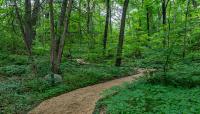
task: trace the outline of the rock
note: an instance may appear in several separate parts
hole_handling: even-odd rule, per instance
[[[83,65],[90,64],[86,62],[82,59],[76,59],[76,62],[81,65]]]
[[[51,74],[49,74],[45,76],[44,79],[50,83],[53,81],[54,78],[54,80],[55,84],[60,83],[64,80],[63,79],[62,76],[58,74],[54,74],[53,80],[51,76]]]

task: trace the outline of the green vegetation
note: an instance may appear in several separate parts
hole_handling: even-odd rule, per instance
[[[125,86],[121,87],[116,87],[112,89],[107,91],[103,94],[104,98],[99,101],[96,108],[95,113],[96,114],[104,110],[109,114],[131,113],[138,114],[180,114],[178,113],[185,114],[183,113],[190,114],[200,114],[200,101],[199,97],[200,93],[200,63],[188,63],[190,64],[184,63],[179,63],[174,65],[165,75],[163,72],[159,71],[152,74],[147,75],[138,81],[130,84],[126,84]]]
[[[121,88],[116,88],[105,93],[104,98],[97,103],[96,114],[102,109],[108,113],[137,113],[141,114],[145,113],[184,114],[199,114],[200,100],[198,97],[200,92],[200,25],[200,0],[0,0],[0,101],[0,113],[6,114],[25,113],[44,100],[79,88],[103,82],[135,73],[134,68],[151,68],[156,69],[156,73],[151,73],[138,81]]]
[[[98,102],[96,112],[95,114],[98,114],[99,110],[106,110],[106,114],[119,114],[123,113],[128,114],[180,114],[199,114],[200,112],[200,97],[199,99],[200,88],[184,89],[186,88],[175,88],[170,86],[168,87],[161,85],[148,84],[144,83],[141,83],[137,84],[131,84],[124,87],[126,88],[115,90],[116,94],[111,97],[109,97]]]
[[[49,71],[48,68],[49,68],[48,59],[42,58],[38,58],[40,63],[37,64],[38,72],[38,77],[34,77],[33,74],[30,74],[30,66],[21,59],[16,59],[17,63],[11,65],[1,64],[0,71],[1,78],[0,85],[0,94],[1,92],[0,101],[1,101],[0,105],[1,113],[24,113],[29,110],[42,101],[48,98],[67,92],[71,91],[75,89],[80,88],[98,83],[99,83],[113,79],[122,77],[126,75],[131,75],[135,70],[131,67],[120,67],[120,68],[107,65],[97,64],[81,65],[74,61],[70,61],[64,62],[61,66],[63,73],[63,81],[60,83],[53,86],[50,84],[52,83],[44,79],[46,73],[47,75]],[[13,58],[6,58],[1,60],[4,61],[9,60]],[[19,65],[19,60],[22,65]]]

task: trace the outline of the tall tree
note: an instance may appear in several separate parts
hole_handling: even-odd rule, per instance
[[[125,24],[126,18],[126,13],[128,8],[129,0],[125,0],[124,2],[122,15],[121,22],[120,31],[118,44],[117,51],[116,59],[115,66],[121,66],[122,54],[123,47],[124,37]]]
[[[20,29],[23,36],[23,39],[25,43],[29,56],[32,56],[32,45],[33,39],[35,39],[36,32],[36,28],[33,26],[36,26],[37,21],[40,9],[41,5],[40,7],[40,0],[35,0],[33,7],[33,11],[32,9],[32,5],[31,0],[25,0],[24,3],[24,9],[25,11],[24,16],[21,16],[20,13],[17,3],[17,0],[14,0],[14,5],[16,17],[19,23]]]
[[[61,9],[60,10],[60,14],[58,22],[58,29],[57,27],[58,33],[56,35],[57,38],[56,51],[58,55],[59,46],[62,32],[63,32],[62,29],[63,31],[64,21],[65,17],[67,8],[68,0],[63,0],[62,3]]]
[[[149,6],[146,6],[146,16],[147,24],[147,28],[148,36],[150,36],[150,13]]]
[[[185,58],[186,53],[186,49],[187,43],[186,45],[187,41],[187,30],[188,32],[187,28],[188,18],[189,10],[190,0],[187,0],[186,10],[185,17],[185,35],[183,41],[183,58]]]
[[[53,0],[49,0],[49,7],[50,21],[50,32],[51,36],[50,34],[51,38],[51,50],[50,54],[51,52],[50,57],[51,69],[52,73],[57,73],[57,68],[58,70],[57,66],[57,62],[56,64],[57,61],[56,52],[56,43],[57,39],[56,41],[55,31],[54,16],[54,9],[53,2],[54,2]]]
[[[34,3],[32,13],[32,19],[31,17],[32,24],[32,28],[33,26],[32,30],[33,34],[33,39],[35,39],[36,34],[36,30],[35,26],[36,26],[38,20],[41,7],[42,7],[40,3],[40,0],[35,0]]]
[[[61,36],[59,35],[57,36],[55,32],[54,16],[54,11],[53,0],[50,0],[49,3],[50,18],[51,36],[51,71],[56,74],[58,74],[60,71],[60,66],[62,58],[63,52],[66,36],[68,32],[69,20],[71,12],[73,0],[69,0],[67,3],[66,0],[63,1],[63,5],[62,4],[61,12],[59,20],[59,30],[60,30],[59,34],[61,34]],[[64,8],[68,8],[66,10],[62,9]],[[65,10],[67,13],[67,15],[65,15]],[[65,3],[68,5],[64,5]]]
[[[167,8],[169,0],[162,0],[162,17],[163,21],[162,19],[163,23],[162,21],[163,27],[164,32],[166,32],[167,16]],[[164,34],[163,45],[165,47],[167,43],[167,39],[165,35]]]
[[[66,20],[65,21],[64,28],[61,39],[60,38],[60,43],[58,53],[58,64],[60,67],[60,65],[62,58],[63,52],[65,41],[66,35],[68,34],[68,30],[70,19],[70,18],[72,7],[73,0],[69,0],[67,11],[67,16],[65,18]]]
[[[90,28],[91,20],[91,10],[90,3],[91,5],[91,0],[87,0],[87,31],[88,35],[90,32],[91,26]]]
[[[105,56],[107,43],[108,33],[108,27],[109,23],[110,11],[110,0],[106,0],[106,8],[107,6],[106,13],[107,11],[106,15],[105,26],[104,32],[103,43],[103,53]]]

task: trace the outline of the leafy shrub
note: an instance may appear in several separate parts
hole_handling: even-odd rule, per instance
[[[106,114],[185,114],[183,113],[190,114],[199,114],[200,112],[200,99],[199,95],[200,91],[200,88],[188,89],[177,88],[161,86],[162,85],[154,85],[142,83],[138,83],[140,84],[130,84],[125,87],[125,88],[121,89],[117,89],[115,88],[110,91],[117,91],[116,94],[106,98],[98,102],[98,108],[96,108],[95,114],[99,114],[100,110],[102,109],[106,110]]]
[[[28,63],[28,57],[24,55],[8,55],[7,53],[4,53],[0,54],[0,66],[13,65],[13,64],[16,65],[27,65]]]
[[[28,63],[28,57],[27,56],[19,55],[10,55],[9,57],[9,61],[13,63],[12,64],[14,63],[16,65],[27,65]]]
[[[65,92],[67,92],[83,87],[94,84],[99,83],[103,81],[110,80],[117,77],[121,77],[133,73],[133,68],[129,67],[119,67],[121,68],[104,65],[92,65],[94,64],[86,65],[80,65],[78,64],[74,61],[69,61],[65,62],[61,65],[62,75],[64,78],[62,82],[53,86],[46,81],[44,77],[49,71],[49,59],[45,57],[41,58],[43,57],[39,58],[35,61],[37,66],[39,77],[35,77],[30,74],[26,76],[18,77],[7,77],[3,82],[2,84],[0,81],[0,94],[1,92],[0,99],[0,113],[20,113],[18,114],[24,113],[34,107],[35,105],[44,100],[51,97],[56,96]],[[11,65],[15,68],[16,68],[21,65]],[[7,71],[13,70],[13,68],[11,68]],[[23,66],[26,68],[25,64]]]
[[[16,75],[20,76],[26,73],[27,69],[26,66],[22,65],[9,65],[11,66],[0,67],[0,74],[8,76]]]
[[[154,84],[158,84],[171,85],[177,87],[179,86],[184,87],[190,88],[198,86],[200,86],[200,65],[198,64],[177,64],[173,66],[171,70],[164,75],[162,72],[159,72],[155,74],[151,77],[147,79],[148,82]]]
[[[48,58],[40,58],[36,60],[35,59],[35,63],[37,67],[37,74],[39,77],[43,77],[49,73],[50,71],[50,63]]]
[[[185,60],[189,62],[193,62],[200,63],[200,59],[199,56],[200,58],[200,53],[196,52],[191,52],[193,53],[188,54],[185,59]]]

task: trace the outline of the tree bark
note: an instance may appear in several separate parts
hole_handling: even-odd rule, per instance
[[[105,56],[107,43],[108,31],[109,20],[110,14],[110,0],[106,0],[106,4],[107,10],[105,11],[107,11],[106,15],[105,26],[104,32],[103,43],[103,56],[104,54]]]
[[[167,7],[169,0],[162,0],[162,11],[163,23],[162,21],[164,33],[166,32],[166,28],[167,20],[166,22],[167,18]],[[163,44],[164,47],[166,47],[167,41],[166,35],[164,35]]]
[[[126,14],[128,6],[129,0],[125,0],[124,3],[122,16],[121,21],[120,31],[119,38],[118,46],[117,51],[116,61],[115,66],[121,66],[122,54],[123,47],[124,37],[125,23],[126,18]]]
[[[56,47],[56,53],[58,54],[60,42],[60,40],[62,36],[61,35],[63,31],[64,21],[64,20],[66,13],[67,8],[68,0],[63,0],[62,5],[60,12],[59,20],[58,23],[58,27],[57,28],[58,32],[56,36],[57,37],[57,41],[55,42],[57,42]]]
[[[73,0],[69,0],[67,11],[67,14],[66,19],[64,24],[64,28],[61,39],[60,38],[60,43],[58,53],[58,65],[59,67],[62,59],[63,52],[65,41],[65,37],[68,37],[66,36],[68,33],[68,28],[70,20],[70,18],[72,7]]]
[[[32,44],[34,38],[35,40],[36,31],[36,27],[35,29],[34,25],[35,27],[38,20],[38,17],[40,9],[40,0],[35,0],[33,8],[33,11],[32,8],[31,0],[25,0],[24,2],[24,6],[25,12],[23,18],[20,14],[19,9],[17,5],[17,1],[15,0],[14,0],[14,4],[16,15],[17,20],[18,20],[21,32],[23,36],[23,39],[25,43],[27,51],[30,57],[32,54]]]
[[[90,16],[91,14],[89,13],[91,13],[90,9],[91,11],[90,4],[90,0],[87,0],[87,32],[89,35],[90,31],[90,22],[91,24]]]
[[[196,0],[192,0],[193,7],[196,8],[197,8],[198,5]]]
[[[40,6],[41,8],[40,4],[40,0],[35,0],[34,7],[33,5],[32,18],[31,20],[32,24],[32,36],[33,34],[32,38],[34,41],[36,34],[36,28],[33,27],[36,26],[37,23],[40,10]]]
[[[25,10],[24,21],[25,25],[24,26],[25,38],[25,42],[26,42],[29,55],[32,55],[32,49],[31,51],[32,45],[32,28],[31,15],[31,11],[32,13],[31,8],[31,0],[25,0]]]
[[[186,42],[187,38],[187,24],[188,20],[189,8],[190,0],[187,0],[187,4],[185,16],[185,36],[183,40],[183,58],[185,58],[186,53],[186,49],[187,43],[186,45],[187,41]]]
[[[146,13],[147,25],[147,31],[149,37],[150,35],[150,13],[149,8],[150,7],[146,6]]]
[[[81,6],[82,0],[79,0],[79,10],[78,8],[79,16],[79,20],[78,24],[79,38],[79,49],[81,49],[82,39],[82,35],[81,22],[81,13],[82,13],[81,9],[82,11]]]
[[[51,52],[50,57],[51,69],[52,73],[56,74],[58,71],[57,64],[56,49],[56,43],[55,30],[54,17],[54,13],[53,9],[54,11],[53,0],[49,0],[49,10],[50,14],[49,12],[50,16],[50,32],[51,36],[50,34],[51,38],[51,50],[50,54]]]

